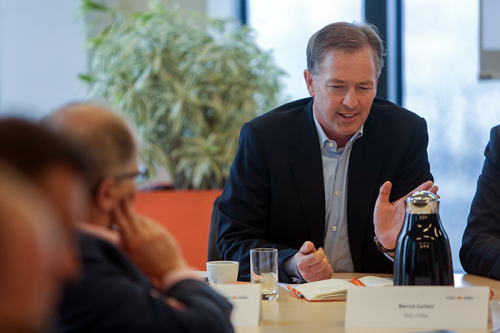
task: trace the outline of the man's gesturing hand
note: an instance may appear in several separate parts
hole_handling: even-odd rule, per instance
[[[118,225],[120,230],[122,247],[129,256],[146,274],[160,279],[173,269],[180,268],[184,268],[187,266],[183,258],[178,245],[173,236],[163,226],[152,220],[144,216],[139,215],[134,212],[130,201],[123,201],[118,208],[113,211],[113,221]]]
[[[405,199],[414,192],[422,190],[427,190],[433,193],[437,193],[438,187],[434,185],[432,181],[425,182],[403,197],[393,203],[388,202],[392,186],[391,182],[387,181],[382,186],[376,202],[374,213],[374,220],[375,234],[382,245],[386,248],[390,249],[395,248],[396,240],[403,223],[405,216]]]
[[[309,282],[317,281],[331,278],[333,271],[329,263],[329,261],[322,248],[316,250],[313,243],[307,240],[302,246],[297,255],[297,267],[299,272],[304,279]]]

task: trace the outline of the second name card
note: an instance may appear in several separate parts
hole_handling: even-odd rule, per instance
[[[486,329],[488,321],[489,301],[489,289],[485,287],[472,287],[462,288],[431,286],[398,286],[391,288],[357,288],[349,289],[347,296],[345,327],[381,328],[415,328],[438,329]]]

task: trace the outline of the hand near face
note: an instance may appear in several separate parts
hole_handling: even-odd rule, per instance
[[[389,249],[395,248],[396,240],[405,218],[405,199],[414,192],[422,190],[427,190],[433,193],[437,193],[438,187],[434,185],[432,181],[425,182],[406,195],[395,202],[391,203],[389,202],[389,198],[392,187],[391,182],[387,181],[381,187],[376,203],[374,213],[374,219],[375,233],[378,239],[383,246]]]
[[[322,248],[316,250],[313,243],[307,240],[302,246],[297,255],[297,267],[299,272],[304,279],[309,282],[317,281],[331,278],[333,271],[329,263],[329,261]]]
[[[119,226],[121,237],[122,246],[124,250],[129,256],[147,275],[161,279],[169,272],[174,269],[182,268],[186,268],[187,266],[183,258],[179,247],[176,241],[166,228],[154,221],[144,216],[141,216],[135,213],[132,207],[131,200],[124,200],[120,204],[112,213],[113,222]]]

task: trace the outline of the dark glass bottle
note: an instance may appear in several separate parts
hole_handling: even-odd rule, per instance
[[[394,285],[454,285],[453,268],[449,240],[440,220],[439,213],[439,198],[433,193],[426,191],[418,191],[406,198],[406,215],[404,223],[397,240],[394,268]]]

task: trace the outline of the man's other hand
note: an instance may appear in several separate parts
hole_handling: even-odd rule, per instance
[[[299,251],[297,255],[297,267],[299,272],[304,279],[309,282],[317,281],[331,278],[333,271],[329,263],[329,261],[322,248],[316,250],[313,243],[307,240],[302,246]]]
[[[132,207],[131,201],[128,200],[121,203],[113,212],[113,220],[119,227],[122,246],[124,250],[135,263],[147,275],[161,279],[173,269],[188,267],[183,258],[179,247],[176,241],[166,228],[154,221],[144,216],[141,216],[135,213]]]
[[[438,187],[434,185],[432,181],[425,182],[406,195],[395,202],[391,203],[389,202],[389,198],[392,187],[391,182],[387,181],[382,186],[376,202],[374,213],[374,220],[375,234],[382,245],[386,248],[390,249],[395,248],[397,237],[401,229],[405,216],[405,199],[410,195],[417,191],[426,190],[436,194],[438,190]]]

